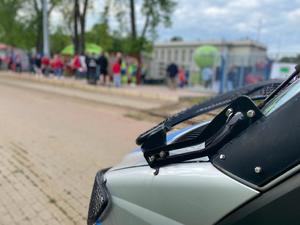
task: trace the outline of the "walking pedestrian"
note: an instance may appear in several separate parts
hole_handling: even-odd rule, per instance
[[[113,65],[112,68],[113,76],[114,86],[116,87],[120,87],[121,85],[121,59],[117,59]]]
[[[168,65],[167,69],[168,85],[171,89],[176,89],[177,83],[178,70],[178,66],[174,63],[172,63]]]

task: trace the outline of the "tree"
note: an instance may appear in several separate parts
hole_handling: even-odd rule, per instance
[[[21,8],[21,1],[19,0],[10,0],[12,1],[6,0],[0,0],[0,22],[1,20],[0,27],[0,40],[5,43],[8,44],[14,44],[16,38],[14,33],[16,28],[19,24],[17,20],[16,19],[18,10]]]
[[[176,3],[172,0],[143,0],[142,9],[142,14],[144,17],[144,23],[139,37],[137,33],[136,19],[137,21],[135,10],[135,0],[129,0],[130,3],[131,38],[131,42],[132,53],[137,57],[138,63],[137,82],[140,83],[141,58],[141,51],[143,51],[145,47],[147,42],[146,35],[150,30],[152,37],[156,36],[156,30],[157,26],[161,23],[166,26],[171,26],[171,21],[170,16],[174,10]]]
[[[74,38],[75,52],[78,53],[84,53],[85,51],[85,38],[86,20],[86,16],[87,10],[89,6],[89,0],[82,0],[84,1],[75,0],[74,3]],[[79,26],[79,30],[78,28]]]
[[[101,46],[105,51],[109,51],[112,50],[113,42],[113,38],[111,34],[109,33],[109,29],[108,25],[104,23],[99,23],[101,24],[95,24],[91,30],[87,32],[86,33],[86,38],[87,42],[90,42],[95,43]]]
[[[38,52],[42,52],[43,48],[43,14],[42,1],[44,0],[25,0],[23,1],[22,2],[22,7],[21,11],[25,12],[24,13],[24,23],[30,24],[30,25],[35,31],[35,38],[34,36],[36,49]],[[61,4],[62,0],[49,0],[49,4],[48,13],[47,11],[48,17],[49,17],[54,8]]]
[[[71,36],[65,33],[63,27],[58,27],[54,33],[50,35],[51,43],[51,52],[54,53],[58,53],[65,47],[70,43],[71,37]]]
[[[299,54],[295,56],[287,56],[283,57],[279,60],[280,62],[289,63],[299,63],[300,61],[300,54]]]
[[[22,6],[23,1],[19,0],[0,0],[0,41],[9,45],[16,46],[23,48],[28,49],[32,48],[34,44],[34,36],[35,38],[34,30],[31,24],[23,20],[23,16],[18,13]]]

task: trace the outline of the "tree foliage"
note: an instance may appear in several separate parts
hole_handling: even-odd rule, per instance
[[[149,51],[151,48],[151,43],[157,35],[157,28],[159,25],[170,26],[172,13],[176,4],[174,0],[72,0],[48,0],[48,16],[50,17],[53,10],[62,15],[63,19],[60,23],[51,28],[50,42],[51,52],[59,52],[64,46],[73,42],[78,52],[84,52],[84,43],[89,42],[98,44],[107,51],[121,51],[128,54],[134,55],[138,55],[143,51]],[[0,42],[28,49],[36,48],[41,53],[43,46],[42,0],[0,0]],[[94,25],[90,30],[86,31],[86,17],[95,1],[103,1],[104,5],[99,22]],[[114,17],[118,23],[118,27],[111,27],[110,18]],[[140,4],[141,13],[136,14],[135,10],[137,7],[136,3]]]
[[[71,36],[65,33],[63,28],[62,27],[58,27],[54,33],[52,33],[50,37],[51,43],[50,48],[51,46],[51,53],[57,53],[61,52],[61,50],[65,47],[70,44]]]
[[[280,62],[289,63],[300,63],[300,54],[296,55],[298,56],[289,56],[283,57],[279,60]]]
[[[18,11],[22,8],[22,0],[0,0],[0,42],[2,42],[9,45],[16,46],[28,49],[34,44],[33,38],[34,36],[33,29],[32,25],[28,23],[24,23],[20,15],[18,15]]]

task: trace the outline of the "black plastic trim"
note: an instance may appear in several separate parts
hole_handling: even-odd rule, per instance
[[[106,181],[104,178],[104,174],[111,168],[107,168],[97,172],[94,183],[93,189],[91,195],[89,206],[88,216],[87,221],[87,225],[91,225],[95,224],[98,220],[102,221],[105,217],[107,213],[110,208],[111,202],[111,198],[108,190],[106,186]]]
[[[266,192],[253,199],[237,209],[227,215],[214,225],[263,225],[269,224],[276,225],[292,225],[299,224],[299,212],[300,190],[300,172],[292,177],[273,188]]]
[[[275,111],[266,118],[264,117],[257,121],[238,137],[234,139],[219,149],[218,153],[210,157],[210,159],[214,165],[254,185],[261,187],[287,171],[291,168],[296,166],[300,161],[300,153],[299,149],[300,143],[300,118],[299,114],[300,108],[300,92],[283,106]],[[225,159],[221,159],[219,155],[224,155]],[[255,171],[255,168],[260,168],[259,172]]]

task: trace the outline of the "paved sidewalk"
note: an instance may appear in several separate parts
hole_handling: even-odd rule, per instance
[[[165,86],[151,85],[145,85],[132,87],[130,86],[124,86],[120,88],[109,87],[88,85],[85,80],[76,80],[72,78],[64,78],[60,80],[52,78],[47,78],[33,75],[25,73],[19,74],[12,72],[0,71],[0,77],[4,77],[8,79],[16,79],[26,81],[31,81],[36,83],[49,84],[54,86],[65,87],[84,91],[95,92],[110,95],[115,95],[141,98],[149,100],[165,101],[172,102],[176,102],[184,98],[194,98],[198,97],[209,96],[214,93],[208,91],[201,88],[196,89],[187,89],[189,88],[181,89],[171,90]]]
[[[139,121],[123,116],[128,112],[124,108],[108,106],[69,98],[62,95],[58,96],[48,92],[37,91],[30,89],[6,85],[0,82],[0,172],[0,225],[85,225],[86,221],[89,200],[95,174],[99,169],[114,165],[128,152],[135,147],[134,141],[137,135],[153,126],[153,124],[145,121]]]

